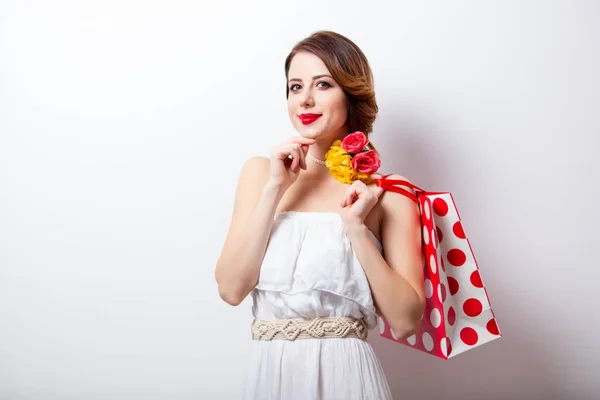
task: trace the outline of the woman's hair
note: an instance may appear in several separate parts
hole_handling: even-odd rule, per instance
[[[368,136],[372,131],[374,122],[377,116],[378,108],[375,97],[373,77],[367,58],[357,45],[347,38],[337,33],[329,31],[318,31],[296,44],[285,60],[286,92],[286,99],[289,95],[289,87],[287,83],[289,70],[293,57],[300,51],[310,52],[320,58],[332,75],[333,79],[341,86],[345,93],[349,103],[348,114],[348,122],[350,133],[357,131],[363,132]]]

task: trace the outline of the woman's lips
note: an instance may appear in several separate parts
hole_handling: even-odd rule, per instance
[[[315,121],[319,118],[321,117],[321,115],[313,114],[303,114],[299,116],[299,117],[302,123],[305,125],[309,124]]]

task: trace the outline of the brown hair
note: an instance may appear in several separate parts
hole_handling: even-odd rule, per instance
[[[357,131],[363,132],[368,136],[372,131],[374,122],[377,116],[378,108],[375,97],[373,77],[367,58],[357,45],[347,38],[337,33],[330,31],[319,31],[297,43],[285,60],[286,92],[286,99],[289,95],[289,87],[287,83],[289,70],[293,57],[300,51],[307,51],[320,58],[332,75],[333,79],[341,86],[347,97],[349,105],[348,112],[348,122],[350,133]]]

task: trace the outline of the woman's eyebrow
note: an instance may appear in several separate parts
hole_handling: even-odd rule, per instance
[[[313,76],[312,80],[314,81],[315,80],[324,77],[328,77],[333,79],[331,75],[326,74],[323,74],[319,75]],[[303,82],[302,81],[302,80],[298,78],[292,78],[288,80],[288,82],[295,81]]]

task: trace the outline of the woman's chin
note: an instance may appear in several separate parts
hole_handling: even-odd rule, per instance
[[[324,132],[322,128],[322,127],[300,126],[298,130],[301,135],[308,138],[318,139],[323,137],[324,136]]]
[[[299,134],[305,138],[316,139],[318,139],[320,135],[320,131],[312,129],[308,129],[304,127],[303,127],[298,130]]]

